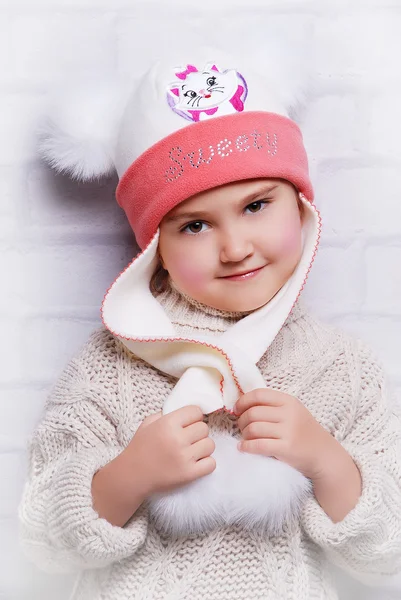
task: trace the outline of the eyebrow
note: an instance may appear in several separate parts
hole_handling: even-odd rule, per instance
[[[182,212],[165,218],[165,223],[171,223],[176,222],[181,220],[192,219],[199,219],[208,215],[207,211],[197,210],[199,211]],[[245,197],[241,199],[239,203],[247,202],[247,204],[252,203],[253,200],[257,198],[262,194],[270,192],[279,186],[281,184],[276,184],[274,185],[266,186],[255,191],[249,194]]]

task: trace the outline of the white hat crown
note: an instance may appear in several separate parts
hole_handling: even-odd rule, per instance
[[[180,128],[190,125],[192,120],[184,116],[182,98],[173,91],[180,81],[176,73],[182,73],[191,66],[197,69],[189,74],[192,81],[202,76],[204,69],[213,69],[223,77],[227,94],[242,78],[246,83],[247,89],[244,110],[251,111],[263,110],[289,116],[304,100],[311,81],[311,61],[306,46],[300,50],[288,45],[276,36],[269,34],[270,38],[265,45],[263,55],[256,55],[252,63],[232,54],[216,48],[203,48],[175,53],[169,61],[157,61],[137,80],[96,76],[80,81],[71,82],[67,90],[64,85],[53,93],[47,116],[39,130],[39,153],[56,171],[67,173],[74,179],[85,180],[97,179],[110,175],[116,170],[120,177],[137,157],[159,140]],[[218,103],[217,117],[229,107],[228,97],[223,97],[223,102]],[[203,108],[216,108],[216,103],[207,98],[202,98]]]

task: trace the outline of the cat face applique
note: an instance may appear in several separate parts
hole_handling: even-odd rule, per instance
[[[245,102],[248,92],[246,81],[240,73],[234,69],[220,70],[215,63],[207,63],[203,70],[199,71],[194,65],[188,65],[174,69],[175,76],[179,79],[169,84],[167,91],[167,101],[172,110],[177,114],[188,120],[196,122],[216,116],[220,116],[243,111]]]

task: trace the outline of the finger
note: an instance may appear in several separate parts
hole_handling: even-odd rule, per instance
[[[196,442],[190,446],[189,450],[190,456],[194,458],[196,462],[201,459],[205,458],[209,456],[214,452],[215,448],[215,442],[209,437]]]
[[[201,408],[195,405],[189,405],[174,411],[170,413],[176,422],[183,427],[188,426],[199,421],[203,421],[203,412]]]
[[[216,460],[211,456],[209,456],[200,460],[199,460],[194,464],[193,469],[193,479],[197,479],[211,473],[215,470],[216,466]]]
[[[206,422],[197,422],[190,425],[184,428],[183,431],[185,435],[185,439],[187,443],[192,444],[205,438],[209,436],[209,427]]]
[[[242,440],[238,445],[239,450],[243,452],[262,455],[279,459],[280,457],[281,440],[273,439],[258,439],[254,440]]]
[[[246,410],[252,406],[260,405],[281,406],[284,404],[284,398],[285,394],[268,388],[259,388],[248,392],[240,397],[237,402],[234,409],[237,416],[239,416]]]
[[[281,422],[282,418],[282,413],[280,407],[262,406],[253,406],[245,411],[238,419],[238,427],[242,430],[248,425],[252,422],[259,421],[267,421],[272,423],[276,423]]]
[[[281,429],[278,424],[263,422],[253,422],[243,429],[242,434],[243,439],[246,440],[262,439],[266,438],[271,439],[281,439]]]

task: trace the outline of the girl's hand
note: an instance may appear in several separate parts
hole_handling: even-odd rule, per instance
[[[238,425],[244,439],[239,444],[239,448],[243,451],[272,457],[285,462],[297,469],[307,477],[313,480],[319,479],[330,467],[330,461],[337,455],[340,445],[336,439],[318,423],[309,411],[296,397],[270,389],[256,389],[241,396],[234,407],[234,411],[238,417]]]
[[[157,492],[165,492],[190,482],[212,472],[216,467],[216,460],[210,456],[215,450],[215,442],[209,436],[209,427],[203,420],[203,411],[197,406],[193,405],[183,407],[163,416],[161,412],[146,417],[139,427],[125,451],[129,457],[129,461],[136,475],[141,481],[141,487],[145,489],[147,495]]]

